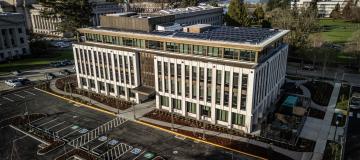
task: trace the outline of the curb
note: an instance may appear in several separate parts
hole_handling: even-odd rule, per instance
[[[254,155],[234,149],[217,144],[199,139],[189,136],[172,131],[161,127],[155,126],[155,125],[140,121],[136,120],[133,121],[135,122],[142,125],[157,129],[168,133],[180,136],[196,141],[211,145],[217,147],[225,149],[242,154],[248,156],[259,159],[264,160],[266,160],[266,158]],[[106,110],[95,107],[85,104],[69,99],[55,94],[38,88],[35,88],[35,89],[43,92],[54,96],[60,98],[64,100],[70,101],[79,105],[104,113],[114,116],[118,115],[114,113]]]

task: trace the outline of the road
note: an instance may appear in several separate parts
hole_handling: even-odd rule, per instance
[[[324,76],[324,77],[332,79],[340,80],[344,80],[352,84],[353,85],[360,85],[360,74],[349,73],[345,72],[345,69],[341,68],[337,68],[327,67],[324,73],[323,73],[321,69],[317,69],[314,71],[310,71],[302,70],[302,69],[300,66],[299,68],[299,64],[289,63],[287,67],[287,74],[290,74],[300,76],[320,77]]]
[[[18,78],[23,77],[21,78],[26,78],[34,82],[38,81],[45,80],[44,74],[47,73],[52,73],[56,75],[59,75],[59,71],[64,70],[64,69],[71,70],[73,69],[73,65],[70,65],[68,66],[56,68],[47,68],[30,70],[22,72],[20,75],[16,76],[11,74],[9,75],[0,75],[0,91],[8,90],[12,89],[12,88],[5,84],[4,81],[10,79]]]

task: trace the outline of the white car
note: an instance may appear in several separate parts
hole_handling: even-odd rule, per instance
[[[11,87],[15,88],[16,87],[22,86],[22,85],[21,81],[17,79],[12,79],[14,80],[6,80],[5,83],[6,84]]]

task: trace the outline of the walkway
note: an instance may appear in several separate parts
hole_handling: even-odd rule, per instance
[[[134,106],[135,110],[135,115],[137,119],[154,124],[163,126],[170,127],[173,125],[171,123],[165,122],[143,117],[143,115],[153,110],[155,105],[155,101],[152,101],[140,104]],[[205,134],[210,135],[226,138],[231,138],[231,139],[248,143],[265,148],[269,148],[271,146],[266,143],[237,136],[206,130],[205,129]],[[120,115],[130,120],[134,120],[134,116],[133,107],[127,109],[123,111],[119,111],[111,107],[101,103],[93,100],[91,100],[91,103],[99,107],[112,112],[117,113],[119,112]],[[272,145],[271,148],[275,151],[285,155],[293,158],[296,160],[307,160],[310,154],[310,153],[297,152],[285,149]],[[185,126],[174,124],[174,128],[194,132],[198,132],[203,133],[203,130],[198,128]],[[50,85],[50,89],[59,94],[70,95],[70,93],[67,93],[61,90],[57,89],[55,85],[56,79],[51,81]],[[89,102],[89,98],[84,96],[75,94],[71,94],[72,96],[76,97]]]
[[[340,89],[341,85],[341,83],[335,83],[334,87],[329,104],[326,111],[324,119],[322,121],[318,121],[317,124],[312,123],[320,128],[321,126],[319,134],[318,133],[317,138],[313,156],[312,159],[313,160],[322,160],[326,145],[329,135],[331,127],[331,124],[335,110],[336,105]],[[305,128],[305,126],[303,130],[304,131],[306,132]]]

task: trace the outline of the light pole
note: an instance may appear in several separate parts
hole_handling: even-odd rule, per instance
[[[337,129],[339,122],[340,121],[336,120],[336,124],[335,128],[334,139],[333,137],[334,141],[335,143],[335,140]],[[336,118],[337,118],[337,117],[336,116]]]
[[[203,135],[202,139],[205,140],[206,138],[205,137],[205,133],[206,125],[205,120],[206,116],[204,115],[200,116],[203,118],[201,118],[203,123]]]

